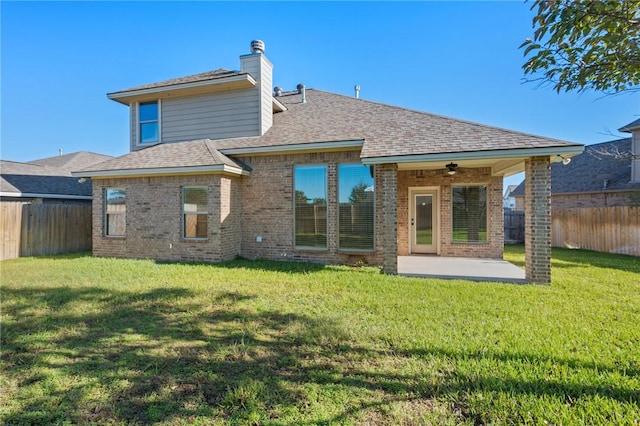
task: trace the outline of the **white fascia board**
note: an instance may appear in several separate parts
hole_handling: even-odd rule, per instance
[[[350,148],[360,148],[364,145],[364,140],[351,140],[347,141],[327,142],[306,143],[287,145],[280,145],[257,147],[218,149],[222,154],[227,155],[252,154],[261,154],[284,153],[295,151],[299,152],[310,151],[319,152],[317,151],[336,150]]]
[[[372,157],[362,158],[362,164],[369,164],[406,163],[419,162],[424,162],[446,160],[466,160],[489,159],[511,158],[541,156],[563,155],[572,156],[580,154],[584,151],[584,145],[578,145],[574,146],[534,148],[481,151],[450,153],[444,153],[413,155],[378,157]]]
[[[239,75],[209,80],[186,83],[181,83],[164,86],[150,88],[137,90],[133,90],[121,92],[110,93],[106,95],[109,99],[128,104],[128,101],[121,100],[149,94],[160,94],[173,91],[201,87],[222,85],[230,83],[247,81],[250,85],[254,86],[258,83],[249,73]]]
[[[116,170],[91,171],[83,172],[72,172],[72,176],[77,177],[96,178],[119,177],[154,176],[160,176],[194,174],[208,174],[227,173],[241,175],[250,175],[249,171],[236,167],[225,165],[214,165],[210,166],[179,167],[159,168],[124,169]]]
[[[288,110],[288,108],[282,103],[274,97],[272,97],[273,111],[276,112],[283,112]]]
[[[10,192],[0,192],[0,196],[9,197],[35,198],[45,198],[68,199],[87,200],[91,200],[92,196],[69,195],[63,194],[54,194],[32,193]]]

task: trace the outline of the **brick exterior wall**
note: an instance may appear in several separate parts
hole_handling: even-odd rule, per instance
[[[441,170],[404,170],[398,171],[398,255],[409,255],[409,187],[439,187],[439,223],[438,234],[440,255],[447,256],[494,258],[502,258],[504,241],[503,212],[502,177],[493,177],[489,168],[479,168],[475,169],[464,169],[464,173],[458,173],[452,176],[447,175]],[[452,185],[475,185],[484,183],[487,187],[487,243],[452,243],[452,204],[451,199]]]
[[[351,264],[362,261],[371,264],[380,265],[382,261],[383,244],[379,231],[375,236],[375,252],[338,251],[338,222],[337,165],[344,163],[360,163],[359,151],[347,151],[345,152],[333,152],[281,155],[277,156],[249,156],[239,158],[253,169],[251,176],[242,180],[242,256],[252,259],[257,258],[280,260],[297,260],[317,262]],[[327,165],[327,249],[295,249],[294,244],[294,220],[293,201],[294,188],[293,169],[295,165]],[[382,221],[382,198],[378,183],[380,171],[376,168],[376,184],[375,219],[377,225]],[[262,241],[258,242],[256,237],[262,237]]]
[[[163,260],[220,261],[231,259],[239,254],[241,226],[237,213],[240,203],[240,195],[233,195],[233,190],[240,187],[239,178],[216,175],[202,175],[200,176],[179,176],[132,178],[93,179],[93,225],[92,238],[94,255],[107,257],[148,258]],[[208,189],[208,239],[204,241],[186,240],[182,238],[182,188],[186,186],[202,186]],[[126,189],[126,237],[105,237],[104,232],[104,193],[106,188]]]
[[[293,260],[345,264],[360,262],[382,266],[385,273],[397,273],[397,255],[408,254],[408,188],[416,186],[439,186],[440,255],[501,258],[503,249],[502,178],[490,176],[490,169],[470,169],[451,177],[439,171],[397,171],[395,164],[375,166],[375,251],[338,250],[338,164],[360,163],[359,151],[344,151],[273,156],[247,156],[240,159],[253,169],[249,177],[213,175],[102,179],[93,179],[93,248],[96,256],[202,261],[214,262],[232,259],[238,255],[252,259]],[[327,165],[327,249],[298,249],[294,247],[294,165]],[[451,184],[487,184],[488,214],[487,243],[452,243],[451,204]],[[182,239],[182,188],[186,186],[206,186],[208,191],[208,238],[205,242]],[[104,237],[104,191],[108,188],[121,188],[127,190],[126,237]]]
[[[383,272],[389,274],[397,274],[398,224],[398,199],[397,195],[398,181],[398,176],[396,164],[386,164],[378,167],[379,171],[378,180],[381,191],[384,195],[382,202],[382,211],[383,215],[382,222],[378,222],[380,232],[383,242]]]
[[[534,157],[525,160],[525,195],[524,199],[525,207],[525,276],[527,280],[538,283],[547,284],[551,282],[551,203],[550,199],[551,183],[550,162],[548,157]]]

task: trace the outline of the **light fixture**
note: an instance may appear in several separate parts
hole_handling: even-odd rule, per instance
[[[458,166],[458,165],[452,162],[446,165],[447,170],[448,169],[447,173],[450,175],[452,175],[456,174]]]
[[[86,178],[82,177],[78,179],[78,183],[82,183],[81,184],[85,182],[86,182]]]
[[[567,165],[571,162],[571,158],[565,157],[561,155],[558,154],[558,158],[559,156],[562,160],[563,165]]]

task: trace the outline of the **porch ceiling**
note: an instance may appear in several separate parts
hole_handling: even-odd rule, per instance
[[[535,157],[548,157],[552,163],[580,154],[585,150],[583,145],[551,147],[470,151],[390,156],[372,157],[362,157],[362,163],[367,164],[387,164],[396,163],[399,170],[413,170],[417,169],[432,170],[445,169],[447,163],[453,162],[462,168],[474,168],[489,167],[493,176],[507,176],[524,171],[525,159]]]
[[[425,161],[406,163],[398,163],[398,170],[431,170],[446,169],[445,165],[451,162],[457,164],[459,168],[490,168],[492,176],[507,176],[522,172],[524,171],[525,157],[520,158],[496,159],[439,160],[435,161]]]

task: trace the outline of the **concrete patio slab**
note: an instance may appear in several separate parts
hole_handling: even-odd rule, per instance
[[[497,259],[446,257],[427,255],[398,256],[398,275],[421,277],[453,279],[460,279],[478,281],[489,281],[527,283],[524,270],[504,260]]]

